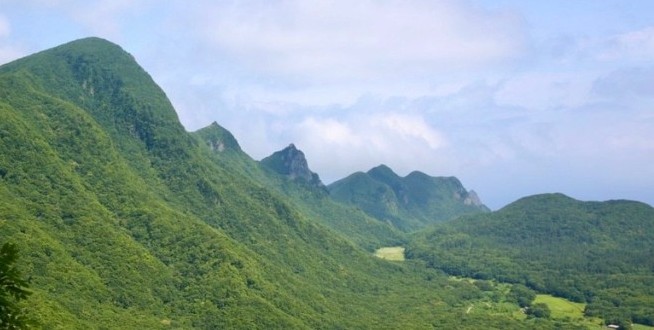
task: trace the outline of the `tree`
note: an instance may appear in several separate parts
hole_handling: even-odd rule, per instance
[[[528,315],[539,318],[549,318],[551,314],[551,312],[547,304],[541,303],[537,303],[527,308],[526,313]]]
[[[530,306],[533,300],[535,299],[536,295],[534,291],[521,284],[514,284],[511,289],[508,296],[511,300],[518,304],[521,307],[526,307]]]
[[[21,329],[26,328],[28,323],[24,309],[18,306],[19,301],[26,298],[30,293],[27,289],[28,285],[27,281],[22,278],[22,273],[14,266],[18,258],[18,249],[15,244],[9,243],[5,243],[0,249],[0,329]]]

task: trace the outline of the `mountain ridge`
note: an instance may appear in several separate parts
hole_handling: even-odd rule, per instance
[[[419,171],[414,171],[402,178],[386,165],[382,164],[371,169],[367,172],[357,172],[347,177],[330,184],[328,188],[333,198],[343,203],[358,206],[365,212],[384,221],[392,222],[397,228],[406,231],[411,231],[432,223],[449,220],[463,214],[478,212],[489,212],[488,208],[483,205],[474,191],[468,192],[456,177],[433,177]]]

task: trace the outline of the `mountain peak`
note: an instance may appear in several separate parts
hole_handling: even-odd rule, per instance
[[[226,129],[221,126],[215,121],[210,124],[210,125],[193,133],[197,136],[214,152],[220,153],[231,150],[237,151],[241,151],[240,146],[234,136]]]
[[[367,174],[373,177],[384,180],[384,179],[393,178],[393,179],[400,178],[391,168],[384,164],[381,164],[371,169],[367,172]]]
[[[288,177],[292,180],[298,180],[306,182],[317,187],[323,187],[324,185],[321,181],[318,175],[310,170],[305,155],[301,150],[297,149],[295,145],[292,143],[285,148],[261,160],[262,165],[278,173]]]

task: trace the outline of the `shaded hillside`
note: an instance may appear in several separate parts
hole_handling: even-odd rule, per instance
[[[313,329],[318,328],[423,329],[433,327],[478,328],[479,323],[491,328],[524,328],[526,324],[555,328],[553,323],[539,320],[521,321],[506,315],[487,312],[461,317],[467,305],[484,297],[483,292],[471,283],[451,281],[438,272],[421,268],[412,263],[398,264],[378,260],[336,232],[327,229],[294,201],[249,175],[257,171],[226,132],[215,125],[213,129],[192,134],[185,132],[164,93],[126,51],[111,43],[94,37],[77,41],[15,61],[0,68],[0,242],[15,242],[20,250],[19,268],[30,277],[32,294],[25,303],[31,316],[45,328],[91,329],[98,328],[144,329],[173,328]]]
[[[609,320],[630,320],[640,323],[654,325],[654,282],[654,209],[646,204],[629,201],[581,202],[560,194],[547,194],[523,198],[496,212],[463,217],[416,234],[408,249],[408,257],[425,260],[429,266],[444,270],[450,274],[515,283],[522,283],[538,291],[549,293],[576,301],[589,303],[586,310],[587,315],[599,315]]]
[[[400,177],[384,164],[370,170],[366,173],[358,172],[333,183],[328,186],[331,196],[337,201],[356,206],[368,214],[381,220],[391,223],[396,227],[404,231],[410,231],[418,229],[430,224],[452,219],[463,214],[486,212],[489,210],[481,203],[474,191],[467,191],[462,185],[459,180],[453,177],[432,177],[416,170],[405,177]]]
[[[241,172],[250,179],[288,199],[312,220],[323,225],[356,244],[371,252],[380,247],[403,244],[407,241],[403,233],[396,230],[391,226],[368,216],[356,208],[332,201],[316,174],[310,170],[302,152],[294,147],[289,147],[266,158],[271,163],[261,163],[255,161],[244,153],[231,148],[217,149],[216,145],[225,145],[224,141],[233,139],[232,134],[214,122],[209,126],[192,133],[204,144],[210,149],[210,157],[216,165],[224,167],[233,172]],[[308,174],[304,176],[290,175],[289,168],[276,170],[270,167],[276,157],[281,159],[282,155],[291,156],[299,159],[288,160],[288,164],[295,162],[301,164],[301,168],[294,170]],[[310,181],[304,179],[311,177]]]

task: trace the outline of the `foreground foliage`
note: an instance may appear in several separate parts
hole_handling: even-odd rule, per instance
[[[17,267],[18,251],[16,245],[11,243],[4,243],[0,249],[0,329],[21,329],[26,327],[29,323],[25,310],[18,303],[22,300],[27,298],[30,293],[27,289],[29,285]]]

